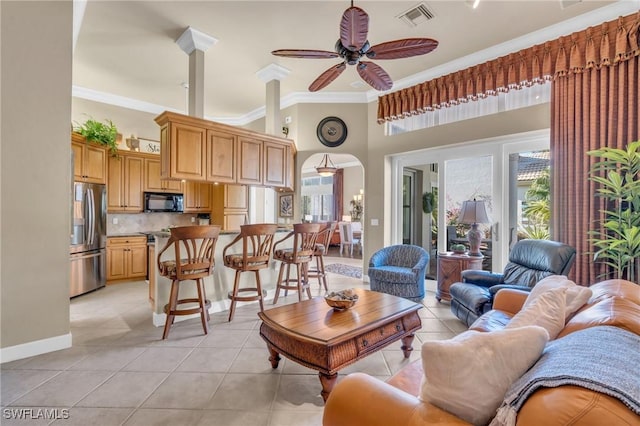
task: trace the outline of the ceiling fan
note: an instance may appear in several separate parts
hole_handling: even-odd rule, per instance
[[[273,55],[284,57],[317,59],[342,57],[343,62],[328,69],[309,85],[309,91],[314,92],[324,88],[337,78],[345,69],[347,65],[356,65],[357,70],[362,79],[374,88],[381,91],[390,89],[393,83],[390,77],[384,69],[373,62],[361,60],[364,56],[370,59],[391,59],[406,58],[426,54],[434,50],[438,46],[438,41],[428,38],[409,38],[390,41],[371,46],[367,39],[369,23],[369,16],[363,9],[353,6],[353,0],[350,6],[343,14],[340,24],[340,36],[335,45],[335,52],[320,50],[294,49],[284,49],[272,51]]]

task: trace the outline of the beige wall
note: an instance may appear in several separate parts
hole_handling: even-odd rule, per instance
[[[148,113],[120,107],[73,97],[72,102],[72,122],[75,127],[90,118],[103,122],[108,119],[112,121],[116,126],[119,132],[123,137],[121,148],[128,149],[124,145],[124,140],[132,135],[141,138],[159,141],[160,137],[160,127],[155,123],[154,119],[158,114]]]
[[[43,339],[67,336],[69,331],[69,252],[71,175],[70,144],[72,54],[72,2],[1,2],[1,138],[2,142],[1,167],[1,249],[0,253],[1,301],[1,346],[6,361],[6,348]]]

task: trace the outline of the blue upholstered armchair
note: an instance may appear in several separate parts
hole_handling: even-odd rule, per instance
[[[381,249],[373,254],[369,262],[368,274],[370,281],[370,286],[372,290],[405,298],[419,303],[424,297],[425,293],[425,284],[424,284],[426,268],[429,262],[429,254],[421,247],[413,245],[394,245]]]

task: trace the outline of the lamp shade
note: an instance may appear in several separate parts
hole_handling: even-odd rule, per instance
[[[324,154],[323,158],[320,164],[315,167],[317,172],[320,176],[331,176],[335,174],[338,168],[333,164],[328,155],[329,154]]]
[[[475,200],[468,200],[463,202],[461,210],[459,216],[459,222],[467,224],[482,223],[490,223],[485,203],[483,200],[479,201]]]

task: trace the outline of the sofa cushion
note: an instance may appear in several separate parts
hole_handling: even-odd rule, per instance
[[[615,296],[601,300],[597,303],[586,308],[577,313],[572,319],[568,321],[558,337],[565,336],[573,332],[595,326],[608,325],[619,327],[634,333],[640,336],[640,306],[631,300],[624,298]]]
[[[540,356],[548,339],[548,334],[542,327],[530,326],[514,329],[508,329],[487,333],[470,330],[444,341],[427,341],[422,346],[422,363],[424,374],[421,390],[420,399],[431,403],[473,424],[486,424],[495,414],[496,410],[500,405],[509,386],[529,368]]]
[[[543,292],[530,303],[524,306],[522,310],[516,314],[506,326],[506,329],[535,325],[546,329],[550,339],[555,339],[564,326],[567,307],[566,301],[566,297],[568,289],[565,287],[560,287]]]
[[[626,299],[640,306],[640,286],[630,281],[618,279],[613,279],[600,282],[589,287],[592,291],[592,295],[588,302],[588,305],[593,305],[602,300],[616,296]]]
[[[543,279],[534,286],[526,300],[523,306],[525,308],[532,303],[542,294],[547,291],[557,288],[567,288],[566,297],[566,302],[565,321],[587,302],[592,295],[592,290],[587,287],[578,286],[572,281],[565,276],[557,275],[552,275]]]

